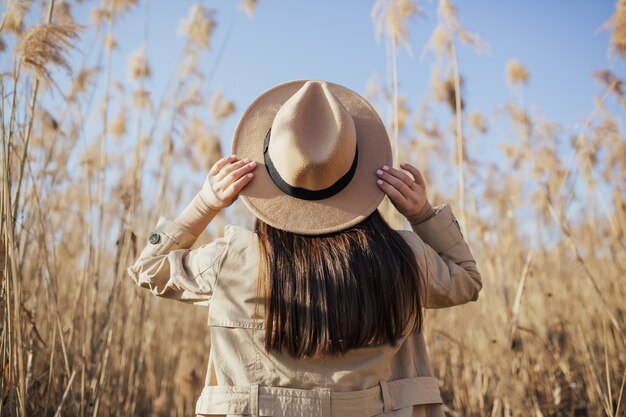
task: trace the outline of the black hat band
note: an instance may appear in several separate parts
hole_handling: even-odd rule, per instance
[[[276,169],[271,159],[268,151],[270,139],[271,127],[267,133],[264,142],[264,160],[267,171],[274,184],[282,191],[286,194],[299,199],[308,200],[319,200],[331,197],[343,190],[350,182],[356,170],[358,159],[358,146],[355,150],[355,155],[351,166],[347,173],[345,174],[329,187],[319,190],[311,190],[290,185],[282,178]]]

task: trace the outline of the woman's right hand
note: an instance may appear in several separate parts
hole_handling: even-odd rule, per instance
[[[229,155],[217,161],[210,170],[200,191],[199,194],[202,199],[209,208],[218,211],[229,206],[236,200],[239,193],[252,179],[253,175],[252,171],[256,168],[256,162],[246,159],[240,160],[236,155]]]
[[[377,170],[378,179],[377,183],[389,198],[392,203],[397,210],[406,217],[409,222],[413,224],[419,223],[431,217],[435,212],[432,206],[428,200],[426,189],[426,183],[419,170],[408,163],[401,163],[399,167],[411,174],[413,178],[406,173],[392,167],[384,166]]]

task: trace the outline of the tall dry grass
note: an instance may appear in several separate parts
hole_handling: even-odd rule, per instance
[[[117,53],[116,20],[142,4],[135,1],[104,0],[94,6],[90,22],[74,23],[69,2],[51,0],[44,4],[25,1],[9,1],[0,24],[0,58],[10,64],[0,76],[2,135],[1,249],[0,410],[1,416],[193,415],[195,400],[202,387],[209,347],[204,310],[153,297],[133,285],[125,273],[160,214],[174,216],[200,184],[205,168],[220,155],[221,123],[237,111],[220,90],[206,91],[211,72],[198,67],[199,59],[212,44],[214,30],[220,30],[217,14],[201,5],[194,5],[178,26],[186,41],[163,94],[146,89],[154,70],[145,38],[125,64]],[[380,107],[386,105],[395,158],[407,159],[419,166],[429,180],[432,203],[449,202],[462,217],[462,226],[484,276],[484,290],[478,303],[427,313],[426,332],[431,358],[450,415],[493,416],[625,416],[626,338],[625,310],[626,288],[626,144],[620,111],[626,103],[622,81],[611,69],[594,74],[604,89],[578,132],[528,109],[522,95],[532,73],[513,58],[505,70],[511,85],[511,100],[492,115],[466,109],[456,48],[466,44],[480,52],[487,43],[461,26],[458,12],[450,0],[439,1],[439,21],[427,46],[438,56],[430,91],[416,109],[410,109],[397,81],[403,74],[397,64],[398,46],[407,44],[409,19],[421,10],[411,0],[376,1],[372,12],[378,32],[386,35],[388,78],[383,86],[372,78],[367,96]],[[515,140],[501,144],[502,164],[486,162],[474,149],[495,122],[508,122]],[[617,59],[624,59],[624,2],[619,1],[607,27],[612,32],[610,49]],[[251,223],[251,219],[241,204],[217,218],[198,245],[218,235],[226,222]],[[102,59],[71,60],[72,48],[80,36],[88,40]],[[435,121],[431,112],[440,105],[450,110],[449,124]],[[61,70],[71,72],[72,85],[63,90],[55,80]],[[128,66],[128,80],[113,79],[113,65]],[[237,6],[250,16],[257,1],[243,1]],[[458,189],[447,192],[440,178],[453,178]],[[390,222],[402,226],[387,204],[383,209]],[[98,113],[98,125],[86,127],[91,110]],[[51,106],[50,95],[62,96],[62,105]],[[42,16],[28,27],[27,13]]]

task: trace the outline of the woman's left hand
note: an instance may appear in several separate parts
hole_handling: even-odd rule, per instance
[[[241,160],[236,155],[232,155],[223,158],[217,161],[210,170],[200,191],[199,195],[209,208],[218,211],[223,209],[231,205],[236,200],[239,193],[253,178],[253,171],[257,166],[256,162],[245,159]]]
[[[426,183],[420,171],[415,167],[407,163],[401,163],[400,167],[412,175],[403,172],[392,167],[385,166],[376,171],[379,178],[377,182],[379,186],[387,195],[396,209],[408,219],[412,224],[421,222],[432,215],[435,212],[427,198],[427,188]]]

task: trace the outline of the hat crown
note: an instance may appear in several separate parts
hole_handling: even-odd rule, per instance
[[[355,157],[357,139],[355,125],[351,115],[330,90],[325,81],[308,81],[280,107],[272,123],[269,145],[267,151],[276,169],[284,181],[291,186],[311,190],[322,190],[331,186],[349,171]]]

